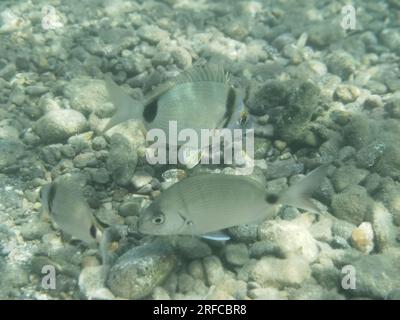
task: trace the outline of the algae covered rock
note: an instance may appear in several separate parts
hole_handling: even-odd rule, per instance
[[[111,174],[114,180],[118,185],[125,186],[129,185],[134,174],[136,167],[138,159],[137,152],[127,138],[120,134],[114,134],[111,138],[110,145],[110,149],[109,156],[107,162],[107,167]]]
[[[320,93],[319,89],[316,85],[309,81],[301,82],[295,81],[290,83],[290,91],[288,96],[287,105],[285,105],[280,116],[277,120],[277,135],[283,140],[289,143],[297,143],[309,145],[316,145],[316,138],[312,131],[310,131],[311,120],[316,111]]]
[[[370,211],[370,207],[372,202],[365,188],[358,185],[354,185],[347,188],[342,192],[334,195],[331,204],[333,213],[336,217],[358,225],[366,220],[367,216]]]
[[[177,260],[171,247],[165,244],[159,243],[153,243],[137,247],[130,250],[121,256],[115,263],[110,270],[107,281],[107,285],[115,296],[131,299],[140,299],[150,295],[154,288],[161,284],[167,277],[176,265]]]
[[[368,297],[375,299],[384,299],[394,290],[400,288],[400,274],[397,267],[400,265],[400,253],[394,250],[388,253],[363,256],[352,263],[356,272],[356,285],[354,290],[348,290],[348,293],[354,296]]]

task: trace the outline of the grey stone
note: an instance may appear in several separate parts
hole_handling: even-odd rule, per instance
[[[127,199],[119,206],[118,211],[120,215],[124,217],[133,216],[139,215],[140,211],[141,210],[148,199],[148,197],[142,196],[133,195],[133,196]]]
[[[258,237],[259,235],[259,240],[267,241],[273,244],[281,256],[287,258],[296,255],[300,255],[310,262],[314,261],[318,255],[318,248],[315,240],[307,228],[296,220],[287,221],[283,220],[273,220],[265,222],[259,226]]]
[[[228,244],[225,246],[224,253],[225,258],[227,262],[235,266],[241,266],[247,263],[249,259],[249,253],[248,249],[246,245],[242,243],[237,243],[239,244]]]
[[[19,140],[11,139],[6,139],[0,138],[0,172],[1,172],[17,164],[18,159],[20,159],[24,154],[24,146]]]
[[[397,250],[389,253],[363,256],[352,263],[356,271],[356,288],[353,290],[348,290],[348,293],[353,296],[368,297],[375,299],[384,299],[394,290],[400,288],[400,275],[398,271],[398,267],[400,264],[400,254]]]
[[[184,257],[191,260],[205,257],[211,255],[212,251],[208,244],[198,238],[194,237],[186,236],[188,237],[181,237],[177,240],[176,247],[177,251]]]
[[[359,169],[352,165],[346,165],[337,169],[332,175],[331,180],[337,192],[341,192],[346,188],[352,185],[356,185],[365,179],[368,174],[368,170]]]
[[[400,199],[400,183],[396,182],[389,178],[383,178],[380,186],[376,192],[375,198],[379,201],[381,201],[390,212],[393,216],[393,220],[396,226],[400,226],[400,202],[397,200]]]
[[[215,256],[210,256],[203,259],[203,263],[205,271],[207,281],[208,285],[214,285],[219,283],[224,277],[224,269],[221,262],[219,258]]]
[[[347,80],[351,74],[355,72],[357,64],[355,60],[352,55],[345,51],[337,50],[327,56],[326,63],[330,72],[342,78],[342,80]]]
[[[398,229],[393,225],[393,215],[386,209],[382,203],[375,202],[372,208],[372,220],[371,220],[374,233],[375,242],[378,252],[382,252],[391,247],[396,245],[396,237],[398,233]]]
[[[92,144],[93,150],[97,151],[105,149],[107,147],[107,143],[103,136],[98,136],[94,138],[93,137]]]
[[[278,160],[270,164],[267,169],[265,173],[266,178],[267,180],[271,180],[285,177],[289,177],[296,174],[302,173],[304,170],[304,165],[300,163],[296,163],[296,161],[292,158],[291,158],[287,160]]]
[[[151,44],[156,44],[161,41],[169,38],[169,33],[165,31],[154,25],[146,25],[138,29],[137,33],[140,38],[150,43]]]
[[[110,175],[108,171],[104,168],[100,168],[96,169],[92,169],[88,172],[90,172],[92,181],[99,184],[106,184],[108,183],[110,179]]]
[[[54,110],[49,112],[42,117],[36,122],[34,126],[34,130],[38,135],[43,143],[51,143],[62,142],[66,140],[71,136],[85,131],[88,127],[88,123],[83,115],[77,111],[73,110]]]
[[[188,51],[184,48],[180,47],[178,47],[174,49],[171,53],[175,63],[178,67],[184,70],[188,68],[192,65],[192,57]]]
[[[154,288],[160,285],[168,276],[176,265],[177,260],[172,250],[168,245],[160,243],[153,243],[134,248],[122,255],[115,263],[110,270],[107,281],[107,285],[115,296],[132,299],[138,299],[146,297],[151,294]]]
[[[110,290],[104,287],[106,278],[106,271],[104,266],[90,266],[82,269],[82,270],[79,276],[79,287],[81,292],[84,297],[88,299],[105,300],[110,300],[115,299],[114,295],[112,294]]]
[[[277,248],[275,244],[267,240],[268,241],[258,241],[249,245],[249,251],[250,257],[255,258],[260,258],[267,255],[279,255],[279,248]]]
[[[336,217],[358,225],[364,221],[368,219],[368,215],[372,203],[371,199],[368,195],[366,189],[358,185],[354,185],[349,187],[342,192],[333,196],[333,199],[331,204],[333,212]]]
[[[244,224],[246,225],[241,225],[233,227],[228,229],[229,234],[232,238],[233,239],[238,241],[239,242],[252,242],[257,240],[258,226],[257,224]]]
[[[104,83],[104,81],[95,79],[82,79],[76,78],[68,82],[64,88],[64,94],[69,100],[72,108],[87,116],[92,112],[96,111],[97,107],[102,105],[107,101],[108,95]]]
[[[384,153],[386,148],[385,144],[379,141],[374,141],[364,146],[358,151],[356,155],[357,165],[362,168],[370,168],[374,166]]]
[[[311,270],[307,261],[303,258],[296,256],[286,259],[280,259],[272,257],[263,257],[256,263],[250,271],[250,279],[256,282],[262,286],[272,286],[278,288],[282,288],[288,286],[298,286],[303,282],[311,277]]]
[[[98,164],[98,162],[94,153],[92,152],[86,152],[84,153],[78,154],[73,160],[74,166],[78,168],[92,167],[96,167]]]
[[[107,161],[107,167],[111,174],[114,180],[118,185],[125,186],[129,185],[135,171],[138,159],[137,152],[130,143],[127,138],[120,134],[114,134],[111,138],[110,146],[110,150],[109,157]]]
[[[50,227],[49,223],[39,219],[34,219],[34,220],[24,224],[19,228],[19,230],[23,238],[28,241],[33,240],[40,240],[44,234],[51,232],[50,231]]]

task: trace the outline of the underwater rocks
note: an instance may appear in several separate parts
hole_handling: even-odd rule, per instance
[[[331,205],[333,213],[336,217],[355,224],[358,225],[369,218],[368,215],[370,212],[372,201],[367,192],[366,189],[358,185],[354,185],[347,188],[340,193],[334,195],[332,201]]]
[[[208,244],[196,237],[188,236],[186,237],[181,237],[177,239],[176,248],[177,252],[181,254],[185,258],[191,260],[205,257],[211,255],[212,251]]]
[[[339,192],[343,191],[346,188],[352,185],[356,185],[365,179],[368,174],[368,170],[359,169],[351,165],[345,165],[335,170],[331,178],[331,179],[336,191]]]
[[[392,214],[395,225],[400,226],[400,183],[396,182],[389,178],[384,178],[380,184],[377,188],[375,197],[377,201],[381,201],[388,210]]]
[[[288,96],[288,104],[284,106],[282,113],[277,120],[277,127],[276,125],[277,134],[281,139],[289,143],[298,143],[302,145],[306,145],[315,146],[317,142],[315,136],[312,131],[310,131],[311,120],[316,110],[320,94],[320,90],[316,85],[309,81],[307,82],[297,82],[297,81],[291,84],[291,90]]]
[[[115,296],[130,299],[140,299],[149,295],[155,287],[161,284],[167,277],[176,265],[177,260],[171,247],[165,244],[157,243],[151,243],[132,249],[120,256],[110,270],[107,281],[107,285]]]
[[[86,116],[88,116],[91,112],[96,111],[97,108],[107,102],[107,92],[103,81],[101,80],[81,79],[73,79],[65,85],[64,90],[64,96],[68,98],[70,102],[71,108],[80,112]]]
[[[241,266],[247,263],[249,259],[249,253],[248,249],[246,245],[242,243],[230,243],[232,244],[227,244],[224,249],[224,254],[226,261],[230,264],[234,266]]]
[[[275,251],[280,257],[287,258],[294,256],[300,256],[307,261],[312,262],[318,257],[318,251],[317,243],[307,228],[303,221],[303,216],[297,219],[289,221],[281,220],[266,221],[259,226],[259,240],[268,242],[274,247]]]
[[[12,170],[17,164],[18,159],[20,159],[24,154],[25,149],[23,143],[20,142],[19,139],[0,138],[0,172],[6,172]]]
[[[249,276],[251,280],[256,282],[262,286],[272,286],[276,288],[282,288],[288,286],[298,286],[306,280],[310,278],[311,274],[311,270],[309,266],[309,262],[305,259],[298,256],[294,256],[287,259],[280,259],[266,256],[257,261],[253,267],[251,268]]]
[[[356,297],[367,297],[375,299],[386,299],[389,293],[396,289],[400,288],[400,274],[398,271],[398,267],[400,264],[400,252],[393,250],[388,253],[362,256],[362,257],[355,261],[351,262],[356,271],[356,286],[354,290],[348,290],[349,294]]]
[[[121,186],[128,186],[130,183],[135,171],[138,159],[137,153],[127,138],[120,134],[115,134],[111,137],[110,144],[110,150],[107,162],[107,167],[116,183]]]
[[[79,112],[74,110],[64,109],[58,110],[53,110],[49,112],[39,119],[35,124],[33,128],[36,134],[40,137],[42,142],[46,144],[51,143],[63,142],[73,135],[81,133],[88,129],[88,124],[85,117]]]
[[[258,115],[262,115],[266,113],[270,114],[276,124],[276,135],[281,139],[288,143],[296,143],[315,146],[316,142],[316,138],[313,132],[310,131],[311,120],[316,110],[320,94],[319,88],[310,81],[304,81],[294,80],[284,81],[270,80],[265,83],[263,87],[254,93],[249,99],[249,106],[252,112]]]
[[[107,300],[115,299],[114,295],[110,291],[110,290],[104,287],[104,285],[106,278],[105,266],[88,266],[83,268],[79,276],[79,280],[78,281],[80,290],[82,294],[86,299]]]
[[[330,72],[342,78],[342,80],[346,80],[355,72],[357,67],[357,63],[353,56],[345,51],[337,50],[329,54],[326,58],[326,63]]]

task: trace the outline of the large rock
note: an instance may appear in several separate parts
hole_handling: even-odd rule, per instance
[[[135,171],[138,159],[137,152],[127,138],[120,134],[115,134],[111,137],[110,146],[111,144],[109,155],[107,162],[107,167],[111,174],[114,180],[118,185],[125,186],[129,185]]]
[[[33,129],[41,139],[42,143],[53,143],[62,142],[66,140],[71,136],[85,131],[89,127],[85,117],[79,112],[74,110],[65,110],[61,109],[59,110],[53,110],[49,112],[39,119],[35,124]]]
[[[267,241],[272,244],[277,251],[282,257],[286,258],[299,255],[311,262],[317,258],[318,254],[318,250],[317,243],[307,228],[296,219],[291,221],[281,220],[282,221],[277,220],[267,221],[260,225],[259,230],[259,239],[262,240]]]
[[[20,141],[16,139],[0,138],[0,172],[7,169],[12,166],[16,164],[17,160],[21,158],[23,156],[24,152],[24,146]]]
[[[86,79],[81,79],[77,78],[70,81],[64,88],[64,95],[69,99],[71,107],[76,110],[88,116],[92,112],[96,110],[96,108],[107,102],[108,94],[104,84],[104,81],[100,80]]]
[[[362,256],[362,257],[352,263],[356,272],[356,286],[354,290],[347,290],[348,293],[353,296],[368,297],[376,299],[385,299],[391,291],[400,288],[400,275],[399,271],[400,259],[400,252],[398,251],[393,251],[382,254]]]
[[[177,260],[170,246],[160,243],[153,243],[131,249],[120,257],[117,260],[110,270],[107,281],[107,285],[115,296],[131,299],[140,299],[150,295],[154,288],[161,284],[168,276],[175,266]]]
[[[364,221],[368,219],[368,213],[370,213],[370,208],[372,204],[371,198],[368,195],[366,189],[358,185],[354,185],[347,188],[342,192],[333,196],[332,202],[331,204],[333,212],[336,217],[358,225]]]
[[[256,263],[250,271],[249,278],[262,286],[271,286],[281,288],[288,286],[298,286],[304,281],[310,278],[311,274],[311,270],[308,263],[304,258],[297,256],[286,259],[279,259],[272,257],[264,257]]]

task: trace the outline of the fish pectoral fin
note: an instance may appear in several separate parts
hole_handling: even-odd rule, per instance
[[[329,167],[328,163],[319,167],[311,172],[306,176],[302,179],[292,185],[281,197],[280,202],[284,204],[289,205],[315,213],[320,213],[321,211],[313,201],[312,202],[311,196],[313,192],[317,189],[325,178]]]
[[[105,84],[109,97],[109,101],[115,106],[116,110],[115,114],[111,118],[105,127],[103,131],[104,132],[116,125],[126,120],[134,118],[141,119],[140,115],[141,115],[143,108],[142,103],[136,100],[131,97],[121,88],[108,76],[105,76]]]
[[[224,233],[220,231],[215,231],[217,232],[213,232],[201,235],[201,237],[207,239],[217,241],[225,241],[230,240],[230,237]]]

